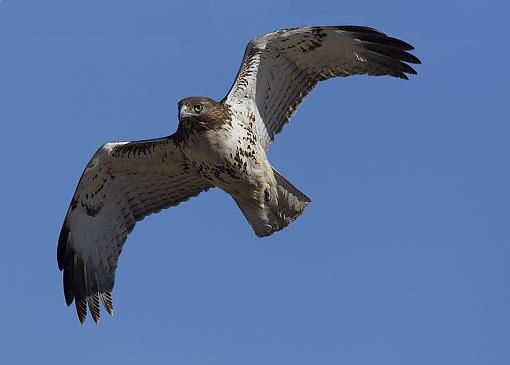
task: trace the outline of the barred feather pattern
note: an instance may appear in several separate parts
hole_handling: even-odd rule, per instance
[[[107,143],[96,152],[84,170],[70,204],[60,234],[57,249],[58,266],[63,273],[64,296],[68,307],[74,302],[80,322],[84,322],[89,311],[95,323],[101,319],[100,302],[108,314],[113,314],[112,292],[119,258],[126,240],[136,223],[149,215],[181,203],[216,185],[231,194],[258,236],[267,236],[285,227],[302,213],[311,200],[271,167],[266,154],[267,148],[290,119],[308,93],[322,80],[359,74],[378,76],[387,75],[403,79],[416,72],[409,64],[419,64],[420,60],[408,52],[414,48],[407,43],[371,28],[354,26],[329,26],[286,29],[255,38],[247,45],[243,60],[231,90],[220,103],[204,97],[184,98],[179,104],[179,128],[173,136],[144,141]]]
[[[88,164],[81,178],[63,223],[57,248],[57,258],[59,269],[64,271],[63,279],[64,293],[67,305],[71,305],[74,301],[79,320],[83,323],[89,310],[94,321],[100,321],[100,300],[108,313],[113,314],[112,292],[119,257],[128,235],[134,228],[136,223],[145,217],[166,208],[177,205],[209,189],[212,185],[193,173],[189,173],[189,166],[171,138],[150,141],[109,143],[101,147]]]
[[[408,52],[414,48],[406,42],[390,37],[372,28],[355,26],[323,26],[286,29],[261,36],[251,41],[246,48],[242,63],[232,88],[222,101],[236,110],[250,109],[255,118],[255,122],[246,117],[245,123],[252,123],[259,140],[266,149],[283,127],[291,118],[305,97],[319,82],[330,78],[364,74],[374,76],[387,75],[408,80],[407,74],[416,74],[415,70],[406,63],[420,64],[420,60]]]

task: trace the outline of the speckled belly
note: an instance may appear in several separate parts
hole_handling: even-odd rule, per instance
[[[208,180],[214,185],[231,194],[235,197],[239,196],[247,198],[260,197],[267,185],[268,175],[267,171],[271,169],[265,153],[257,143],[240,134],[235,135],[223,133],[222,134],[218,133],[204,136],[199,136],[189,143],[185,154],[188,158],[196,173]]]

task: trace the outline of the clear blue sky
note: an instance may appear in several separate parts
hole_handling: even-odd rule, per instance
[[[0,130],[2,141],[0,287],[0,363],[218,364],[295,364],[424,364],[510,364],[510,214],[509,21],[510,5],[504,1],[330,1],[234,2],[4,0],[0,2]],[[141,222],[129,238],[120,261],[114,293],[115,318],[104,316],[100,325],[79,325],[74,308],[66,308],[55,253],[61,223],[81,172],[96,148],[106,141],[143,139],[172,134],[177,126],[177,100],[190,95],[206,95],[220,100],[230,87],[247,42],[257,35],[288,26],[352,24],[371,26],[412,43],[423,63],[410,82],[388,78],[355,77],[324,82],[311,94],[269,152],[272,163],[313,200],[303,216],[284,231],[258,240],[230,197],[216,190]]]

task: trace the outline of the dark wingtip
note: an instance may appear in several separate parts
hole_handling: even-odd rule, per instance
[[[370,42],[366,41],[362,43],[364,48],[371,51],[391,58],[397,60],[413,64],[421,64],[421,61],[415,56],[401,49],[397,48],[393,46],[382,43]],[[412,73],[413,69],[407,65],[406,72]]]
[[[411,51],[415,49],[412,45],[402,40],[395,38],[387,36],[382,33],[370,33],[358,32],[352,31],[350,36],[364,42],[369,42],[382,44],[394,47],[404,51]]]
[[[408,43],[402,40],[396,38],[388,37],[386,38],[388,38],[395,42],[399,44],[401,48],[407,51],[411,51],[415,49],[415,47]]]
[[[111,292],[107,291],[108,292],[100,293],[100,297],[104,307],[109,315],[113,316],[113,304],[111,294]]]
[[[85,322],[87,315],[87,303],[85,298],[75,298],[75,303],[76,309],[80,323],[82,324]]]
[[[64,294],[67,306],[71,305],[74,299],[74,274],[75,270],[74,265],[74,252],[70,249],[66,250],[64,259],[63,260],[63,282]]]
[[[62,271],[64,268],[65,259],[67,243],[68,239],[69,232],[69,227],[67,223],[67,220],[64,220],[60,233],[57,246],[57,261],[59,270]]]
[[[349,25],[345,25],[343,26],[335,26],[336,29],[348,32],[354,32],[365,33],[374,34],[385,35],[384,33],[374,28],[370,27],[362,26]]]
[[[86,268],[82,260],[74,252],[73,259],[74,272],[73,279],[74,295],[76,310],[80,321],[82,324],[85,320],[87,315],[87,291],[86,274],[87,276]]]
[[[98,324],[100,320],[100,314],[99,297],[97,292],[94,293],[88,296],[87,300],[88,302],[88,306],[91,313],[91,315],[95,323]]]
[[[108,314],[113,315],[113,307],[111,291],[102,292],[98,293],[97,290],[101,291],[98,278],[97,273],[93,273],[92,277],[95,277],[96,285],[89,286],[87,279],[89,277],[86,266],[70,245],[70,230],[65,220],[60,234],[57,250],[57,259],[60,271],[63,271],[63,283],[65,300],[68,307],[74,302],[75,303],[76,311],[79,321],[83,324],[86,320],[88,311],[90,311],[92,318],[96,324],[100,322],[100,299]]]

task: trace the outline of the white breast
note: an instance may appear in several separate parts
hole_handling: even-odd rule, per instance
[[[243,121],[235,120],[224,128],[217,130],[210,130],[195,134],[190,139],[184,152],[186,156],[201,175],[220,188],[233,195],[248,195],[252,197],[259,194],[269,185],[275,184],[273,174],[264,149],[258,142],[254,133]]]

